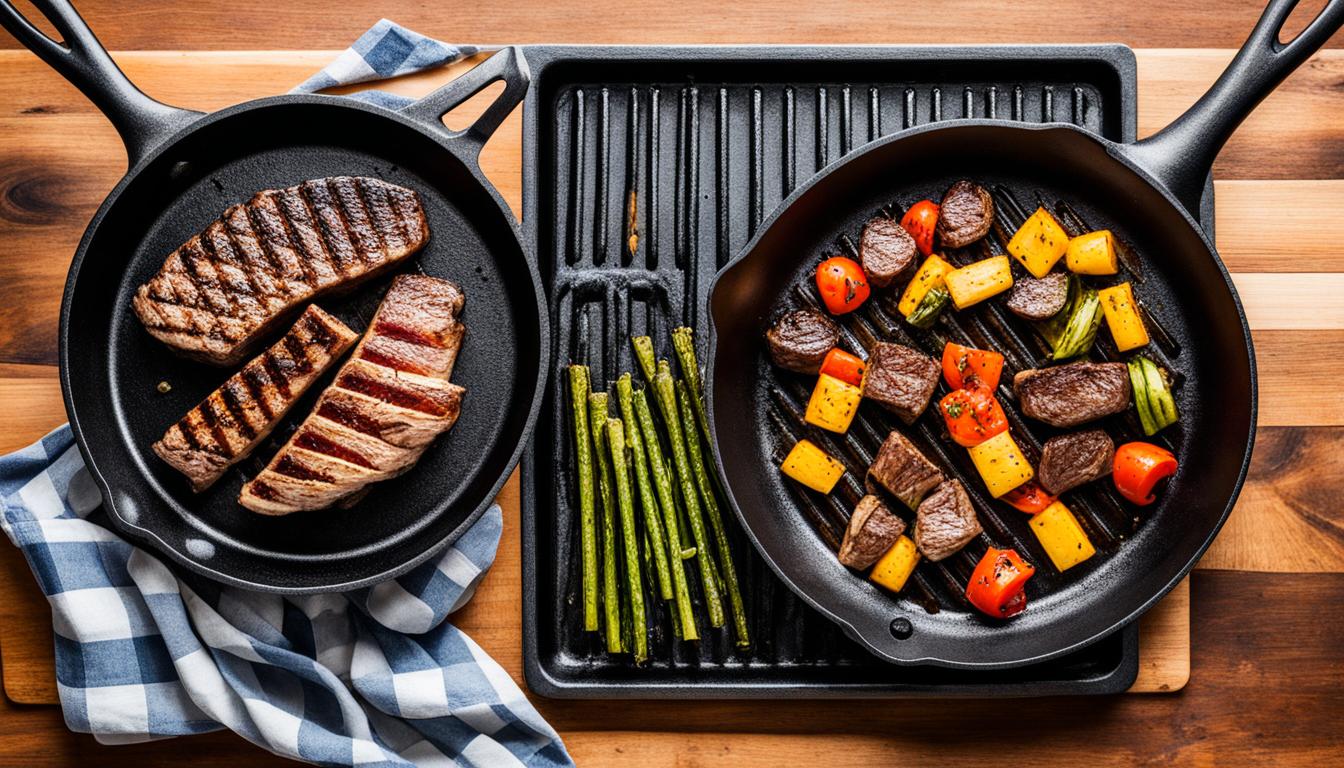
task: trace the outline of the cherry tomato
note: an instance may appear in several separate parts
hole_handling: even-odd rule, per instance
[[[820,369],[820,374],[826,374],[857,387],[861,387],[866,366],[863,360],[837,347],[830,350],[827,354]]]
[[[1143,442],[1132,442],[1121,445],[1115,452],[1112,477],[1118,492],[1128,500],[1137,505],[1145,506],[1154,502],[1153,488],[1161,480],[1174,474],[1178,467],[1178,462],[1171,452],[1159,446]]]
[[[927,257],[932,253],[934,238],[940,211],[939,205],[929,200],[923,200],[910,207],[901,220],[901,225],[912,237],[916,241],[917,248],[922,255]]]
[[[966,388],[955,390],[941,399],[939,407],[951,436],[962,447],[972,447],[1008,430],[1008,424],[1005,413],[990,389],[979,383]]]
[[[1049,494],[1033,479],[1023,484],[999,497],[999,501],[1004,501],[1016,509],[1025,513],[1033,515],[1042,511],[1057,501],[1057,497]]]
[[[818,266],[816,274],[817,287],[828,310],[837,315],[851,312],[863,304],[870,294],[870,288],[864,271],[858,263],[846,257],[836,256],[827,259]]]
[[[1000,380],[1004,359],[1002,354],[992,351],[975,349],[948,341],[943,352],[942,363],[944,378],[952,389],[961,389],[968,381],[976,380],[985,385],[992,393],[997,387]]]
[[[1024,587],[1035,571],[1034,567],[1025,561],[1012,549],[998,549],[991,547],[980,560],[973,572],[966,591],[967,600],[985,614],[995,618],[1010,618],[1025,610],[1027,603]]]

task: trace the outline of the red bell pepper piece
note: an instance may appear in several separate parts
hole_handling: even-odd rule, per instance
[[[1004,361],[1003,355],[997,352],[986,350],[980,350],[954,343],[948,341],[943,352],[942,363],[944,377],[950,388],[961,389],[968,380],[975,379],[982,383],[992,391],[998,388]]]
[[[820,374],[826,374],[857,387],[861,387],[865,370],[865,362],[861,359],[836,346],[827,353],[820,370]]]
[[[962,447],[972,447],[1008,430],[1008,422],[1004,411],[990,389],[976,381],[972,381],[971,386],[951,392],[940,401],[939,409],[943,416],[950,435]]]
[[[1044,510],[1059,499],[1048,493],[1033,479],[1023,484],[999,497],[999,501],[1004,501],[1016,509],[1030,515],[1034,515]]]
[[[1178,467],[1178,462],[1171,452],[1159,446],[1143,442],[1132,442],[1121,445],[1115,452],[1112,477],[1118,492],[1128,500],[1137,505],[1145,506],[1154,503],[1153,487],[1161,480],[1174,474]]]
[[[1034,567],[1025,561],[1013,549],[999,549],[990,547],[974,569],[965,596],[975,607],[987,615],[996,618],[1009,618],[1022,612],[1027,604],[1024,587],[1035,571]]]
[[[833,314],[838,315],[850,312],[861,306],[871,293],[864,269],[854,260],[840,256],[835,256],[825,260],[818,265],[816,273],[816,284],[826,307]]]

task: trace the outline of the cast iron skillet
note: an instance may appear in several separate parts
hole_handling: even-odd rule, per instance
[[[144,95],[124,76],[67,0],[35,0],[65,40],[56,43],[30,24],[8,0],[0,0],[0,21],[17,38],[84,92],[116,126],[127,147],[130,169],[94,216],[73,259],[63,299],[60,327],[60,372],[67,412],[79,446],[116,528],[217,581],[280,593],[330,591],[366,585],[403,572],[455,539],[486,510],[514,466],[535,421],[543,389],[549,343],[544,298],[537,269],[508,210],[477,165],[485,141],[525,95],[529,78],[521,52],[507,48],[448,85],[398,112],[335,97],[290,95],[248,102],[208,115],[166,106]],[[375,176],[419,191],[430,223],[431,241],[407,268],[450,279],[464,287],[467,335],[452,379],[467,389],[461,419],[405,476],[376,485],[355,507],[269,518],[251,513],[236,503],[241,482],[261,466],[289,432],[283,428],[253,456],[200,496],[148,449],[167,427],[233,372],[182,360],[145,332],[131,310],[131,292],[156,271],[170,252],[227,208],[266,188],[284,187],[306,179],[344,174]],[[317,302],[362,331],[391,278],[384,278],[341,298]],[[456,133],[447,130],[440,117],[491,83],[503,80],[504,90],[471,127]],[[303,417],[324,381],[292,411],[291,425]],[[159,395],[158,382],[169,381],[172,392]]]
[[[1251,337],[1243,311],[1224,266],[1193,217],[1214,158],[1235,127],[1277,84],[1321,46],[1344,22],[1344,0],[1332,0],[1297,38],[1284,45],[1277,36],[1297,0],[1272,0],[1243,48],[1209,92],[1170,126],[1138,144],[1120,145],[1068,125],[1019,125],[998,121],[962,120],[913,129],[874,143],[823,170],[786,200],[734,262],[719,273],[709,299],[712,324],[709,400],[719,468],[738,516],[765,560],[794,591],[880,657],[899,663],[969,668],[1007,667],[1046,660],[1091,643],[1139,616],[1181,580],[1205,551],[1231,510],[1248,467],[1255,430],[1256,384]],[[988,540],[972,542],[961,562],[931,578],[949,581],[940,613],[929,613],[909,599],[884,592],[842,566],[799,511],[799,501],[777,468],[785,440],[770,412],[773,390],[794,375],[772,369],[761,336],[796,285],[810,285],[811,271],[844,232],[856,237],[866,219],[892,200],[936,199],[958,177],[1009,189],[1022,201],[1069,201],[1094,228],[1110,227],[1144,258],[1143,300],[1179,344],[1181,426],[1174,434],[1181,470],[1131,537],[1065,575],[1055,575],[1039,549],[1026,553],[1041,566],[1028,590],[1028,610],[1008,623],[983,618],[957,596]],[[1006,537],[1035,544],[1020,512],[999,531],[990,530],[988,539],[1006,547]],[[943,427],[932,407],[910,433],[939,437]],[[950,468],[974,493],[984,486],[965,461]],[[884,426],[893,423],[869,403],[860,412]],[[947,455],[964,458],[966,452],[951,445]],[[942,349],[928,338],[926,352]]]

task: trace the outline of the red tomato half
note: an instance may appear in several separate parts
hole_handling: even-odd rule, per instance
[[[913,238],[920,253],[926,257],[932,253],[934,238],[940,211],[939,205],[929,200],[922,200],[911,207],[902,218],[901,225]]]
[[[858,263],[846,257],[837,256],[826,259],[818,266],[816,274],[817,287],[828,310],[833,314],[839,315],[851,312],[863,304],[870,294],[870,288],[864,271]]]

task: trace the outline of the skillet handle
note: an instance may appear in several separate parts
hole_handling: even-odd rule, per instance
[[[133,167],[150,151],[171,135],[198,117],[199,113],[168,106],[145,95],[120,70],[103,46],[68,0],[31,0],[33,6],[51,22],[63,38],[63,42],[54,41],[30,22],[15,6],[11,0],[0,0],[0,23],[23,44],[83,92],[108,118],[120,134],[128,154],[128,165]]]
[[[1293,40],[1285,44],[1279,38],[1283,25],[1297,5],[1299,0],[1271,0],[1244,45],[1208,92],[1175,121],[1154,135],[1135,144],[1120,147],[1118,151],[1157,179],[1197,218],[1203,190],[1215,158],[1235,129],[1273,89],[1325,44],[1344,23],[1344,0],[1330,0],[1311,23]]]
[[[401,110],[406,116],[431,126],[447,135],[447,142],[462,159],[472,165],[477,164],[480,151],[502,122],[525,97],[530,83],[530,74],[521,49],[515,45],[502,49],[483,62],[451,82]],[[442,117],[496,81],[504,81],[504,89],[473,124],[460,131],[450,131],[442,122]]]

